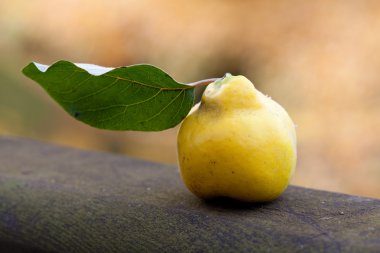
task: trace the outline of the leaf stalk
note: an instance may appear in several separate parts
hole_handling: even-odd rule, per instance
[[[195,87],[198,87],[205,86],[220,79],[221,78],[209,78],[211,79],[206,79],[194,82],[187,84],[187,85]]]

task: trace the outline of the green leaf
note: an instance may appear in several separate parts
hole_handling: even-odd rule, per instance
[[[117,68],[107,68],[90,64],[76,64],[66,61],[59,61],[50,66],[35,63],[31,63],[22,70],[25,75],[38,83],[71,115],[77,119],[94,127],[103,129],[118,130],[159,131],[173,127],[180,123],[190,110],[194,101],[194,87],[179,83],[157,67],[143,64]]]

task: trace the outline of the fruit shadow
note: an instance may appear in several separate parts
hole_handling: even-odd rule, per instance
[[[210,209],[218,210],[233,211],[259,210],[260,209],[272,206],[277,206],[278,203],[281,202],[281,198],[268,202],[259,202],[255,203],[245,202],[233,199],[226,197],[217,197],[219,198],[215,198],[204,200],[199,200],[200,204],[203,208]]]

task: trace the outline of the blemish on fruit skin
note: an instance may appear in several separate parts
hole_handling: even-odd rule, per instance
[[[233,171],[231,171],[231,174],[235,174],[235,172]]]

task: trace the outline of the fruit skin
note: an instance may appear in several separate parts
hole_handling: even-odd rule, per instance
[[[195,105],[190,113],[182,123],[178,135],[178,159],[181,177],[189,190],[197,196],[205,199],[217,197],[225,197],[250,202],[264,202],[276,199],[286,188],[295,169],[297,155],[296,150],[296,136],[294,124],[284,109],[274,101],[257,90],[251,82],[243,76],[227,76],[211,84],[207,87],[199,104]]]

